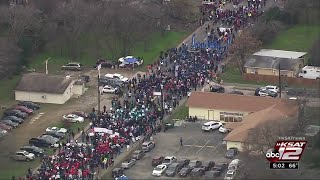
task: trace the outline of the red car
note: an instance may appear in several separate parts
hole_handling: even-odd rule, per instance
[[[28,108],[24,106],[16,106],[12,108],[19,110],[28,114],[32,114],[33,112],[33,110]]]
[[[4,124],[2,123],[0,123],[0,129],[8,131],[11,131],[12,129],[12,127]]]

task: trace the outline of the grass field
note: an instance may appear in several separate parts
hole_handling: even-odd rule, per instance
[[[272,43],[266,45],[265,48],[276,49],[284,50],[299,51],[308,52],[316,38],[319,37],[320,27],[320,26],[310,26],[298,25],[279,33]]]
[[[172,115],[172,119],[178,119],[182,120],[186,118],[187,116],[188,118],[189,111],[189,107],[185,105],[187,104],[185,103],[184,103],[175,110]]]
[[[260,82],[245,80],[242,77],[240,72],[238,68],[230,66],[228,66],[225,68],[225,72],[222,74],[221,78],[223,81],[224,82],[230,83],[247,84],[265,85],[269,84],[268,83]]]

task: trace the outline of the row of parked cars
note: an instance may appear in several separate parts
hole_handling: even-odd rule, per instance
[[[0,137],[2,137],[6,135],[13,129],[17,128],[20,125],[18,124],[22,124],[29,115],[32,115],[34,110],[36,110],[40,109],[40,105],[29,101],[23,101],[21,102],[20,102],[16,105],[12,106],[12,107],[5,110],[1,119],[0,124]]]
[[[115,74],[107,74],[99,79],[99,85],[103,87],[101,91],[103,92],[101,93],[115,93],[117,89],[121,89],[127,82],[128,84],[129,78],[126,77],[118,73],[113,73]]]

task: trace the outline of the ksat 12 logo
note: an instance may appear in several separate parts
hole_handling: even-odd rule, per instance
[[[268,161],[273,162],[282,162],[287,161],[285,162],[292,161],[299,161],[306,146],[307,142],[308,141],[285,141],[281,140],[283,141],[277,141],[274,148],[269,149],[266,154],[266,157]]]

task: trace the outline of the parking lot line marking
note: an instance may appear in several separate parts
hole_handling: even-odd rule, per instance
[[[211,141],[209,140],[200,148],[201,149],[197,151],[196,154],[197,155],[205,146],[206,148],[206,145]]]
[[[220,145],[221,147],[222,141],[218,143],[213,149],[214,152]]]
[[[194,147],[202,148],[204,146],[196,145],[184,145],[182,146],[191,147],[191,146]],[[206,146],[206,148],[215,148],[217,146]]]

